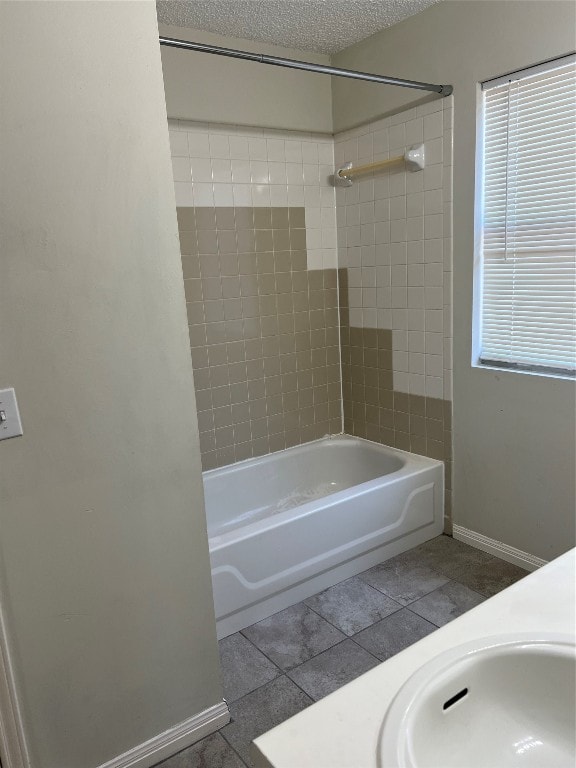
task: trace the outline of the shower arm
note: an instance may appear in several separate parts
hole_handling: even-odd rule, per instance
[[[323,74],[360,80],[381,84],[397,86],[437,93],[443,97],[451,94],[453,90],[452,85],[440,85],[390,77],[307,62],[211,45],[160,36],[159,39],[160,45],[186,50],[223,56],[276,66]]]

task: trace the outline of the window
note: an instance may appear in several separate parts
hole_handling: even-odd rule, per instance
[[[477,222],[477,240],[480,255],[476,286],[477,309],[474,358],[478,364],[555,375],[574,376],[576,365],[576,60],[571,56],[484,83],[482,87],[482,109],[480,169],[481,189]]]

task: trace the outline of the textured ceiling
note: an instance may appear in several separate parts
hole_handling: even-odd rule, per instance
[[[408,17],[439,1],[435,0],[157,0],[158,18],[161,23],[184,27],[190,27],[223,35],[277,44],[282,46],[328,54],[336,52]]]

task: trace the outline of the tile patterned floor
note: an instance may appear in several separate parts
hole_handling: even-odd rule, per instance
[[[244,768],[252,766],[248,749],[253,739],[437,629],[526,575],[524,570],[443,535],[324,591],[222,640],[220,649],[225,696],[230,706],[232,721],[218,732],[163,762],[155,768]]]

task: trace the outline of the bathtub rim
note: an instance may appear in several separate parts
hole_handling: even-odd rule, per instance
[[[225,466],[203,472],[203,476],[213,476],[241,470],[244,465],[251,464],[271,463],[280,454],[332,440],[370,445],[381,453],[392,453],[403,460],[402,466],[397,470],[305,503],[247,524],[241,525],[222,534],[208,535],[209,548],[210,552],[215,552],[233,543],[285,525],[296,517],[306,517],[321,509],[331,507],[351,497],[363,496],[385,486],[399,483],[407,476],[416,476],[436,467],[445,465],[443,461],[416,454],[362,438],[339,433],[335,435],[327,435],[315,440],[258,457],[251,458]]]

